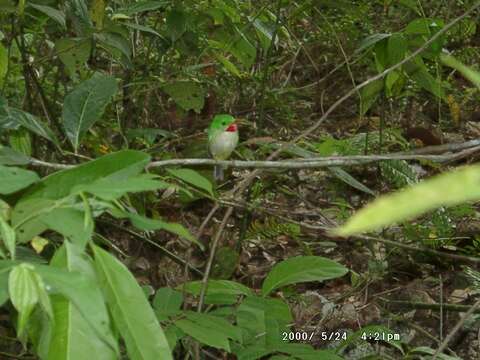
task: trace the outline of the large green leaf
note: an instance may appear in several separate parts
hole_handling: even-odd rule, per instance
[[[104,200],[113,200],[121,197],[127,193],[148,191],[152,191],[160,189],[165,189],[171,186],[171,185],[163,181],[157,179],[157,176],[152,174],[141,174],[134,177],[123,179],[119,179],[101,178],[92,183],[84,185],[79,185],[73,189],[73,192],[80,192],[82,191],[90,193]]]
[[[186,111],[193,110],[199,114],[204,105],[205,99],[205,93],[202,87],[198,83],[191,81],[179,81],[169,84],[163,86],[163,90],[180,106]]]
[[[83,318],[90,326],[91,331],[110,348],[115,350],[118,347],[117,342],[112,333],[110,322],[104,299],[98,283],[89,273],[81,273],[77,271],[68,271],[57,266],[35,265],[35,270],[49,288],[50,295],[61,295],[70,301],[80,313]],[[57,262],[53,262],[57,265],[62,261]],[[82,272],[84,269],[79,267]]]
[[[25,188],[29,186],[39,180],[38,175],[34,172],[27,170],[19,168],[0,165],[0,194],[10,194]]]
[[[90,184],[102,178],[106,178],[114,180],[121,180],[139,174],[150,160],[150,156],[142,152],[131,150],[125,150],[109,154],[71,169],[62,170],[44,178],[35,186],[20,201],[33,198],[60,199],[69,195],[76,186]]]
[[[461,168],[451,172],[434,177],[395,193],[381,197],[360,210],[341,227],[334,232],[342,236],[347,236],[377,229],[398,222],[411,219],[433,209],[443,206],[450,206],[460,204],[464,202],[480,199],[480,164]]]
[[[348,272],[348,269],[333,260],[317,256],[298,256],[283,261],[275,265],[269,273],[263,283],[262,288],[262,295],[266,296],[274,290],[285,285],[313,281],[322,281],[343,276]]]
[[[94,244],[92,248],[95,255],[95,262],[102,286],[105,291],[108,305],[116,326],[125,342],[128,355],[131,360],[145,360],[172,359],[171,353],[163,331],[159,324],[157,319],[141,288],[129,270],[114,257]]]
[[[77,151],[82,138],[88,130],[102,115],[106,106],[117,91],[117,83],[114,77],[98,73],[95,73],[91,78],[78,85],[74,90],[65,97],[63,112],[63,121],[66,134],[74,147],[75,151]]]
[[[48,355],[48,360],[81,360],[85,358],[85,354],[92,353],[96,358],[108,360],[113,360],[118,358],[116,354],[118,348],[113,348],[103,341],[93,330],[89,322],[87,322],[78,309],[70,300],[61,295],[52,295],[52,302],[54,314],[54,321],[52,325],[52,332]],[[90,278],[94,283],[96,277],[94,269],[88,258],[80,253],[75,246],[70,245],[67,241],[56,253],[51,263],[51,266],[69,270],[70,271],[78,271]],[[101,314],[102,318],[109,322],[108,314],[101,295],[100,290],[97,285],[92,291],[95,292],[96,299],[100,302],[96,306],[95,311]]]
[[[168,287],[164,287],[157,290],[157,291],[153,300],[152,305],[159,320],[163,321],[167,320],[169,316],[177,314],[181,311],[181,306],[183,302],[183,294],[180,292],[172,289]]]

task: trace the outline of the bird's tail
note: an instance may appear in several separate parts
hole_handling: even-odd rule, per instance
[[[224,177],[224,167],[220,165],[215,165],[214,168],[214,179],[217,181],[223,181]]]

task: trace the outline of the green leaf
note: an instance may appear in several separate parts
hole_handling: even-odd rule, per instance
[[[361,89],[361,98],[360,111],[363,116],[371,107],[375,102],[379,96],[384,86],[384,82],[381,78],[370,83]]]
[[[77,185],[72,191],[73,193],[86,192],[108,201],[114,200],[121,197],[127,193],[136,192],[152,191],[160,189],[166,189],[172,185],[160,180],[157,180],[158,176],[151,174],[141,174],[131,178],[116,180],[118,179],[101,178],[92,183],[85,185]]]
[[[125,23],[125,27],[126,26],[135,30],[136,30],[147,33],[152,34],[159,37],[163,39],[163,36],[161,35],[156,31],[152,28],[148,26],[141,25],[133,23]]]
[[[150,219],[137,214],[127,213],[126,215],[129,217],[133,225],[138,228],[142,230],[152,231],[155,230],[164,230],[170,232],[196,244],[203,250],[204,246],[182,225],[178,223],[171,223],[167,222],[157,219]]]
[[[241,76],[241,74],[237,67],[225,57],[219,54],[215,54],[216,59],[220,62],[227,71],[236,76],[240,78]]]
[[[25,165],[30,163],[29,157],[28,157],[23,154],[12,149],[8,147],[2,146],[0,146],[0,164],[3,165]]]
[[[55,51],[59,58],[65,66],[68,72],[72,78],[77,78],[77,72],[81,73],[83,68],[85,68],[91,53],[92,42],[90,38],[82,39],[65,38],[63,39],[59,39],[55,44]]]
[[[55,320],[53,324],[51,339],[49,346],[48,357],[49,360],[61,360],[65,359],[78,360],[84,359],[86,353],[93,353],[98,359],[112,360],[117,359],[118,347],[110,347],[117,344],[110,333],[108,337],[112,340],[110,345],[104,341],[97,335],[92,327],[73,303],[62,295],[52,295],[52,302]],[[96,282],[96,277],[94,269],[89,259],[76,248],[67,242],[56,253],[51,263],[52,267],[60,268],[72,271],[77,271],[89,277],[92,282]],[[95,288],[90,290],[98,301],[90,310],[109,323],[109,319],[107,309],[102,298],[98,284]]]
[[[172,42],[174,42],[180,38],[184,34],[187,29],[187,14],[179,9],[174,8],[167,14],[166,19],[167,32],[168,32],[171,38]]]
[[[93,221],[85,221],[85,213],[76,209],[68,208],[58,208],[40,217],[40,221],[44,223],[49,228],[61,234],[68,239],[82,250],[91,238],[93,233]]]
[[[388,38],[387,49],[387,54],[390,66],[394,65],[402,61],[407,53],[408,45],[406,40],[404,36],[400,33],[395,33]]]
[[[34,269],[31,265],[25,264],[21,264],[14,267],[10,272],[8,283],[10,299],[14,307],[19,312],[18,325],[18,330],[19,337],[23,337],[26,325],[31,313],[36,305],[39,301],[39,296]]]
[[[26,194],[20,200],[20,202],[32,198],[40,198],[56,200],[70,195],[75,187],[81,185],[88,185],[102,178],[114,180],[122,180],[138,174],[143,170],[150,160],[150,156],[143,152],[131,150],[123,150],[118,152],[112,153],[72,168],[56,172],[44,178]]]
[[[46,15],[59,24],[64,28],[66,28],[66,23],[65,14],[61,11],[49,6],[36,4],[28,2],[28,6],[29,6],[41,12]]]
[[[344,266],[332,260],[317,256],[298,256],[283,261],[275,265],[269,273],[263,283],[262,288],[262,295],[266,296],[274,290],[286,285],[314,281],[323,281],[344,276],[349,271]]]
[[[94,38],[98,40],[100,44],[108,50],[113,49],[117,51],[130,61],[132,53],[132,51],[129,40],[120,34],[115,32],[104,32],[100,33],[95,33]]]
[[[186,318],[175,321],[175,325],[187,334],[200,342],[213,347],[230,351],[229,339],[240,341],[240,334],[239,329],[230,324],[229,322],[222,318],[205,314],[190,312],[185,312]]]
[[[181,310],[181,306],[183,302],[183,296],[181,292],[172,289],[168,287],[164,287],[157,290],[152,304],[156,314],[160,321],[168,320],[168,316],[178,314]]]
[[[434,177],[392,194],[381,197],[360,210],[341,227],[334,232],[341,236],[347,236],[364,232],[376,230],[394,223],[411,219],[433,209],[443,206],[450,206],[460,204],[467,201],[480,200],[480,194],[480,165],[474,165],[461,168],[451,172]]]
[[[16,235],[14,230],[5,220],[1,215],[0,217],[0,233],[1,237],[6,249],[9,251],[13,260],[15,259],[16,251]]]
[[[419,18],[410,22],[404,30],[403,33],[410,35],[430,35],[438,31],[443,26],[443,22],[440,20],[429,18]]]
[[[375,195],[376,194],[372,190],[362,183],[357,180],[347,172],[344,170],[340,168],[336,167],[329,167],[328,170],[332,172],[335,176],[347,184],[351,186],[356,189],[371,195]]]
[[[449,55],[441,54],[440,58],[443,64],[457,70],[475,85],[480,89],[480,72],[476,71],[460,62],[453,57]]]
[[[3,83],[6,77],[8,70],[8,52],[6,48],[1,44],[0,45],[0,86],[3,86]]]
[[[190,169],[166,169],[170,174],[183,181],[200,189],[204,190],[213,196],[213,185],[208,179],[201,175],[197,171]]]
[[[0,194],[10,194],[25,188],[38,181],[39,179],[38,175],[34,172],[27,170],[19,168],[0,165]]]
[[[171,353],[165,336],[142,290],[133,276],[124,265],[111,255],[93,244],[92,248],[95,256],[95,263],[102,285],[101,287],[105,290],[108,305],[116,326],[124,340],[126,345],[128,355],[131,360],[141,360],[172,359]]]
[[[0,107],[0,123],[14,124],[18,126],[21,126],[35,133],[40,136],[45,138],[51,141],[58,146],[58,141],[50,128],[33,115],[24,111],[7,106],[2,106],[4,107]]]
[[[90,326],[92,332],[106,344],[110,349],[117,349],[118,345],[111,332],[110,323],[103,296],[99,286],[97,282],[90,274],[76,271],[68,271],[58,267],[60,260],[54,260],[54,266],[35,265],[35,270],[41,277],[49,289],[50,295],[61,295],[73,303],[75,307]],[[67,256],[72,256],[68,253]]]
[[[233,281],[225,280],[215,280],[209,279],[206,294],[207,295],[225,294],[232,295],[242,295],[249,296],[253,295],[252,291],[247,287],[239,283]],[[181,285],[178,285],[177,289],[186,291],[194,295],[199,295],[202,287],[202,281],[191,281]]]
[[[117,12],[127,15],[134,15],[143,12],[155,10],[162,8],[164,8],[171,3],[169,2],[171,1],[158,0],[154,0],[152,1],[142,1],[134,3],[133,3],[126,8],[121,9]]]
[[[359,46],[355,51],[356,52],[360,52],[368,48],[385,39],[391,36],[393,34],[385,33],[377,33],[379,34],[374,34],[366,38],[361,42]]]
[[[163,90],[180,106],[186,111],[193,110],[199,114],[204,106],[205,98],[205,93],[202,87],[198,83],[191,81],[178,81],[174,83],[163,85]]]
[[[288,326],[293,320],[289,307],[282,299],[264,298],[254,296],[247,296],[238,308],[237,313],[237,325],[244,330],[243,339],[243,344],[249,344],[248,348],[255,344],[262,345],[258,350],[264,353],[266,348],[271,349],[272,346],[277,346],[283,341],[279,334],[288,329]],[[272,352],[272,350],[267,350],[265,354]],[[243,359],[250,359],[246,355]]]
[[[106,106],[117,91],[117,83],[114,77],[97,73],[95,73],[91,78],[81,83],[70,93],[66,96],[63,109],[63,118],[66,135],[74,146],[75,152],[79,149],[80,142],[82,138],[88,130],[102,115]]]

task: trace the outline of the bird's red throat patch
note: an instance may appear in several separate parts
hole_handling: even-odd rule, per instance
[[[230,125],[229,125],[225,131],[230,132],[236,132],[237,130],[237,124],[233,123]]]

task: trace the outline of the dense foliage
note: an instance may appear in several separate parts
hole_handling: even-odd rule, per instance
[[[479,149],[480,30],[478,23],[480,4],[473,1],[359,0],[248,1],[232,0],[175,1],[171,0],[121,1],[87,0],[0,0],[0,298],[1,310],[0,358],[85,359],[86,354],[95,359],[296,359],[425,358],[458,359],[478,355],[480,344],[455,339],[457,313],[476,310],[469,306],[480,291],[480,273],[471,265],[480,263],[480,242],[477,233],[480,168],[474,164],[449,172],[460,161],[469,163]],[[206,129],[215,114],[232,114],[237,120],[241,137],[234,158],[223,182],[214,181],[208,156]],[[459,322],[464,338],[470,339],[478,328],[479,316],[470,314]],[[406,189],[384,197],[380,194],[402,188]]]

